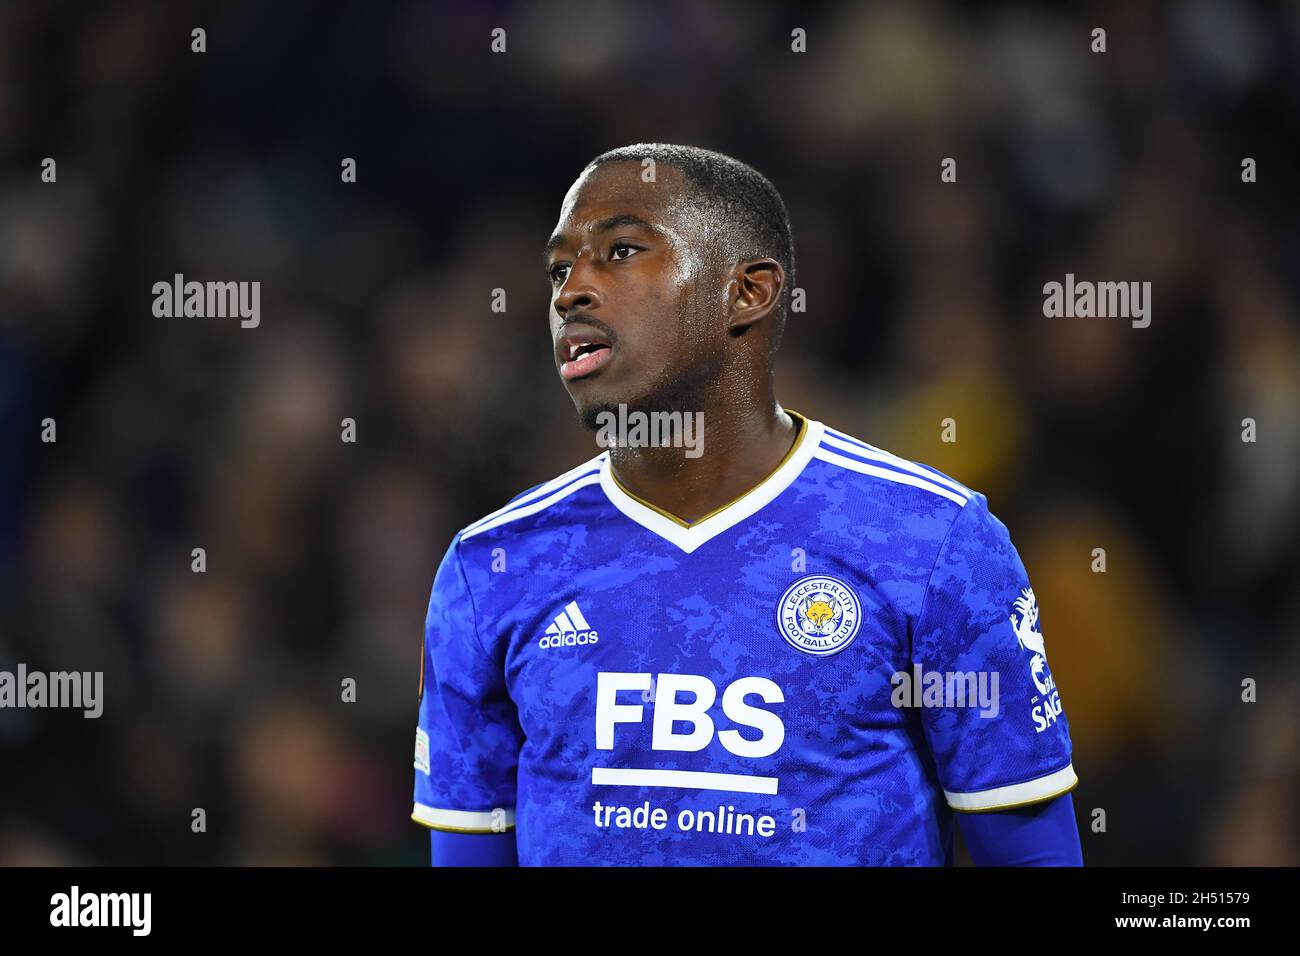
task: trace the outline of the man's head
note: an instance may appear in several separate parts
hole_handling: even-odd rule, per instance
[[[794,256],[788,214],[781,196],[767,179],[745,164],[718,153],[694,147],[638,143],[605,153],[589,162],[564,198],[558,222],[546,248],[545,261],[552,292],[550,322],[558,368],[583,420],[594,429],[597,415],[622,403],[644,411],[702,411],[712,397],[744,402],[745,387],[770,387],[772,359],[781,337],[794,277]]]

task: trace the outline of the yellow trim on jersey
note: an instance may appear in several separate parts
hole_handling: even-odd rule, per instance
[[[772,471],[757,484],[735,498],[691,522],[687,522],[675,515],[632,493],[618,479],[611,464],[608,474],[619,490],[638,503],[684,528],[694,527],[730,508],[749,495],[758,490],[778,473],[796,452],[804,441],[808,430],[806,417],[789,409],[782,409],[799,424],[796,437],[791,447]]]
[[[514,809],[499,808],[491,811],[467,811],[444,809],[429,806],[415,801],[410,819],[429,828],[446,832],[465,833],[496,833],[505,832],[514,827]],[[498,811],[504,815],[503,826],[499,828],[492,825],[497,822]]]
[[[976,814],[1000,812],[1017,809],[1052,800],[1073,790],[1078,786],[1079,782],[1077,776],[1073,783],[1054,793],[1016,803],[976,809],[967,809],[950,807],[954,812],[970,814]]]
[[[1049,801],[1075,789],[1078,784],[1077,780],[1073,784],[1056,793],[1018,803],[981,809],[965,809],[951,808],[956,812],[970,814],[977,814],[999,812],[1021,808]]]
[[[411,819],[415,822],[429,829],[444,832],[468,834],[503,834],[512,831],[515,827],[514,823],[507,824],[504,830],[465,828],[442,825],[435,825],[420,819],[412,812]]]

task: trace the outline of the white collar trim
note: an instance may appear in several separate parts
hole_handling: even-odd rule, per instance
[[[688,526],[683,526],[633,497],[619,486],[612,473],[612,465],[608,455],[604,456],[599,474],[599,483],[610,502],[628,518],[689,554],[713,538],[759,511],[787,489],[802,472],[821,443],[824,431],[824,424],[807,418],[807,423],[799,444],[779,468],[758,485],[718,512]]]

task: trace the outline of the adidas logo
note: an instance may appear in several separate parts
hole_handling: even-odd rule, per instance
[[[575,601],[569,603],[548,628],[539,642],[539,647],[544,649],[558,647],[593,644],[598,641],[597,631],[590,626]]]

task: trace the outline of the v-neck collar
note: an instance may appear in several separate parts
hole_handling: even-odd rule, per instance
[[[758,484],[730,502],[689,524],[634,495],[622,487],[614,476],[609,455],[603,457],[599,474],[600,485],[610,502],[628,518],[689,554],[708,541],[762,509],[793,483],[811,459],[823,437],[824,425],[796,412],[784,410],[800,423],[798,434],[789,452],[770,474]]]

